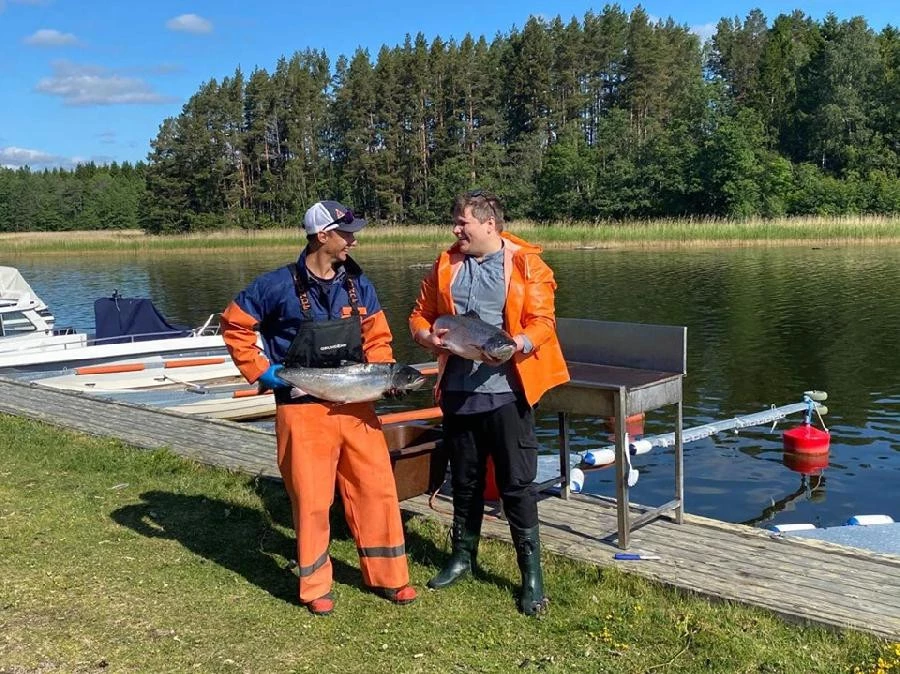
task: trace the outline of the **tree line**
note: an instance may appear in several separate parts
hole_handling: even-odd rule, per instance
[[[146,165],[140,162],[133,164],[127,163],[99,165],[92,163],[81,164],[70,170],[59,169],[32,171],[27,167],[16,169],[0,168],[0,232],[62,231],[141,228],[139,208],[146,194],[145,181]]]
[[[615,5],[570,21],[530,18],[524,26],[488,40],[467,35],[460,41],[408,36],[401,46],[382,47],[374,60],[364,48],[331,64],[324,51],[306,50],[280,59],[271,73],[262,68],[207,82],[186,102],[180,115],[163,120],[145,165],[91,168],[87,181],[75,172],[0,172],[0,230],[15,224],[2,217],[10,183],[54,195],[63,212],[52,221],[68,226],[74,182],[82,188],[79,224],[106,206],[96,184],[108,179],[123,196],[123,208],[93,223],[100,228],[115,218],[160,234],[232,227],[258,228],[296,224],[305,207],[320,197],[337,198],[375,221],[391,223],[446,222],[453,194],[475,187],[491,188],[503,197],[510,215],[548,221],[705,216],[737,217],[900,212],[900,32],[890,25],[876,34],[863,18],[814,20],[800,11],[780,15],[770,24],[758,9],[744,18],[722,19],[707,43],[673,20],[653,21],[640,6],[628,14]]]

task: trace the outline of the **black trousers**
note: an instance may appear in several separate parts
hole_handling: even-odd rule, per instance
[[[449,451],[455,518],[482,518],[487,456],[491,456],[494,463],[496,479],[505,514],[511,527],[524,529],[538,525],[537,498],[533,483],[536,477],[538,448],[533,409],[523,400],[517,400],[489,412],[461,415],[445,415],[443,419],[444,444]]]

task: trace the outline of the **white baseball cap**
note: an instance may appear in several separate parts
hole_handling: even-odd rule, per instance
[[[313,235],[322,232],[337,230],[348,232],[356,232],[362,229],[366,224],[366,220],[355,216],[352,210],[335,201],[328,200],[316,202],[307,210],[303,219],[303,224],[307,235]]]

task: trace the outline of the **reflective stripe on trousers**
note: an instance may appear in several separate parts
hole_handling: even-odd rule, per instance
[[[369,403],[338,405],[311,403],[295,405],[279,405],[276,412],[277,462],[291,501],[297,540],[297,558],[300,572],[299,593],[301,602],[308,602],[329,592],[332,584],[332,567],[328,552],[330,536],[329,511],[334,499],[335,483],[340,492],[348,525],[357,546],[364,584],[373,587],[399,588],[409,582],[402,524],[388,450],[373,405]]]

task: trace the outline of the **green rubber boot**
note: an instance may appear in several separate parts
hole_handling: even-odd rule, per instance
[[[517,555],[517,560],[522,578],[522,585],[519,598],[519,608],[526,615],[535,616],[545,612],[549,607],[549,601],[544,593],[542,572],[540,560],[540,548],[539,526],[524,529],[510,528]]]
[[[455,519],[451,533],[452,549],[451,556],[439,573],[428,581],[427,586],[433,589],[442,589],[448,587],[467,575],[473,572],[476,567],[477,550],[480,538],[480,520],[478,520],[478,526],[466,525],[464,521]]]

